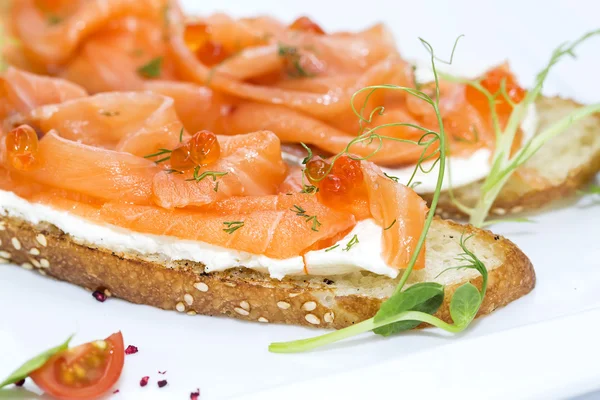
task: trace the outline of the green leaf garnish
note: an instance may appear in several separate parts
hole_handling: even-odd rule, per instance
[[[137,69],[138,74],[145,78],[156,78],[160,76],[163,61],[163,57],[159,56],[151,60],[146,64],[142,66]]]
[[[54,355],[68,348],[73,335],[71,335],[66,341],[59,345],[50,349],[49,349],[27,361],[6,378],[0,385],[1,388],[19,381],[26,378],[33,372],[40,368]]]
[[[593,184],[585,190],[581,190],[577,192],[580,194],[600,194],[600,185]]]
[[[179,142],[181,143],[183,140],[184,128],[182,127],[179,134]]]
[[[435,314],[443,302],[444,296],[444,287],[440,284],[433,282],[425,282],[412,285],[404,291],[396,293],[387,301],[382,304],[378,312],[374,317],[374,321],[378,322],[396,314],[407,311],[417,311],[429,314]],[[386,336],[403,331],[412,329],[420,324],[419,320],[409,321],[402,321],[383,326],[375,329],[374,333],[381,335]]]
[[[226,233],[231,234],[233,233],[239,229],[244,226],[244,221],[232,221],[230,222],[223,222],[223,224],[228,228],[224,228],[223,231],[228,232]]]

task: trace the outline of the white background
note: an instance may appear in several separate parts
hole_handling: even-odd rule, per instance
[[[99,338],[121,329],[127,343],[139,346],[139,354],[128,356],[116,399],[188,399],[190,392],[200,387],[203,399],[218,399],[238,396],[258,399],[305,398],[376,398],[392,392],[393,397],[500,398],[548,398],[572,396],[600,389],[600,347],[597,337],[600,321],[600,199],[589,196],[535,217],[536,224],[505,224],[493,228],[518,244],[533,261],[539,282],[533,293],[473,324],[469,331],[455,338],[430,329],[385,339],[369,335],[308,354],[277,355],[266,352],[269,342],[308,337],[322,332],[305,328],[248,323],[221,318],[193,317],[131,304],[114,299],[99,304],[85,290],[10,266],[0,266],[0,377],[7,375],[22,361],[76,332],[75,344]],[[271,14],[289,21],[301,13],[314,17],[326,30],[359,29],[380,20],[390,24],[405,58],[422,58],[427,55],[416,38],[420,36],[431,42],[442,57],[449,53],[456,36],[465,34],[456,53],[458,65],[488,64],[507,58],[523,83],[529,84],[556,45],[593,28],[600,28],[600,8],[595,1],[394,1],[372,0],[365,2],[306,0],[298,1],[224,0],[215,1],[184,1],[188,9],[202,13],[220,9],[236,15]],[[600,100],[600,41],[598,37],[580,48],[578,61],[565,60],[552,73],[545,91],[589,102]],[[143,375],[151,376],[147,388],[140,388],[138,382]],[[22,392],[0,392],[0,399],[11,398]],[[170,384],[159,390],[155,382],[164,377]]]

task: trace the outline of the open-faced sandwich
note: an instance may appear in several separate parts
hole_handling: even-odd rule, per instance
[[[8,55],[13,64],[30,71],[61,76],[84,87],[90,93],[120,90],[148,90],[173,97],[179,118],[189,132],[207,129],[218,134],[237,134],[266,130],[274,132],[284,144],[284,158],[298,162],[306,156],[299,144],[309,145],[315,153],[328,157],[348,150],[354,155],[365,157],[430,201],[436,184],[435,174],[412,173],[416,164],[422,163],[424,169],[430,169],[434,160],[423,160],[423,147],[413,145],[424,133],[410,124],[437,130],[438,123],[435,111],[420,99],[401,90],[365,90],[355,96],[358,89],[395,85],[434,94],[430,63],[414,65],[402,58],[388,29],[380,24],[359,32],[328,32],[305,16],[288,25],[269,17],[234,19],[222,13],[200,18],[186,18],[173,1],[159,0],[150,3],[134,1],[41,1],[27,0],[15,2],[10,11],[10,31],[15,40]],[[443,216],[467,215],[475,226],[482,226],[488,213],[502,215],[539,207],[575,191],[600,169],[600,121],[591,111],[569,100],[541,97],[540,90],[550,67],[577,46],[579,41],[558,48],[529,91],[520,86],[507,64],[497,66],[467,79],[443,73],[440,80],[439,109],[447,131],[448,168],[437,213]],[[359,134],[376,127],[379,135],[403,140],[368,141],[349,142]],[[576,117],[572,124],[561,123],[562,118],[574,113]],[[361,110],[367,112],[361,120],[355,116]],[[532,157],[531,150],[540,150]]]
[[[415,79],[415,67],[401,58],[388,31],[381,24],[359,33],[327,33],[310,19],[300,18],[289,26],[265,17],[235,20],[221,14],[202,19],[186,20],[174,1],[43,1],[23,0],[12,4],[8,29],[15,40],[5,45],[8,66],[0,78],[1,160],[0,173],[1,259],[93,290],[99,298],[110,294],[130,301],[191,314],[226,315],[258,322],[279,322],[329,328],[352,327],[324,340],[272,347],[277,351],[303,350],[367,330],[387,335],[427,323],[454,332],[462,331],[476,315],[486,314],[531,291],[536,281],[530,261],[513,243],[491,232],[434,218],[440,203],[443,216],[455,209],[470,215],[475,226],[482,226],[490,210],[500,214],[538,205],[583,183],[599,166],[598,105],[582,107],[561,99],[538,99],[548,69],[584,39],[559,47],[529,92],[520,87],[506,65],[497,67],[472,80],[437,73],[433,48],[423,40],[430,57],[430,78]],[[550,156],[562,169],[539,167]],[[569,150],[563,149],[561,136],[571,138]],[[426,192],[429,205],[414,190]]]

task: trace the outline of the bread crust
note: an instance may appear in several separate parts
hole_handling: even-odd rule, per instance
[[[25,268],[92,290],[104,290],[107,294],[132,302],[190,314],[221,315],[252,321],[292,324],[323,328],[343,328],[373,316],[377,311],[383,299],[355,294],[341,296],[336,294],[336,285],[327,281],[302,280],[298,279],[278,281],[262,273],[240,268],[214,273],[203,273],[203,265],[194,263],[181,263],[171,269],[158,263],[131,258],[78,244],[55,227],[47,225],[34,226],[18,218],[0,216],[1,257]],[[504,263],[490,271],[487,295],[477,316],[485,315],[530,292],[535,285],[535,274],[530,260],[511,241],[486,231],[467,226],[466,233],[473,234],[504,255]],[[444,302],[436,315],[450,323],[449,301],[453,292],[460,284],[447,286]],[[439,228],[466,229],[461,225],[448,221],[436,220],[434,225]],[[480,288],[481,276],[471,281]]]
[[[539,177],[538,185],[532,185],[524,179],[517,173],[513,174],[495,201],[490,211],[491,214],[501,216],[509,214],[517,214],[542,208],[553,202],[572,195],[580,188],[592,180],[600,170],[600,115],[596,114],[588,117],[578,124],[586,124],[585,130],[574,126],[553,140],[564,140],[573,139],[569,146],[589,146],[592,150],[588,158],[581,161],[580,165],[573,167],[565,165],[569,170],[565,178],[558,181],[554,181],[544,178],[538,169],[526,163],[516,171],[527,171],[530,177]],[[557,97],[541,98],[537,103],[538,110],[544,117],[546,124],[554,120],[558,120],[560,116],[553,112],[555,109],[565,112],[582,106],[573,100]],[[442,192],[435,214],[445,218],[462,218],[467,217],[452,201],[448,192]],[[469,206],[474,206],[478,198],[483,181],[479,181],[466,186],[454,189],[454,196],[463,203]],[[542,154],[550,162],[559,164],[562,160],[563,154]],[[424,199],[430,203],[432,195],[423,195]],[[540,149],[539,153],[548,151],[546,146]]]

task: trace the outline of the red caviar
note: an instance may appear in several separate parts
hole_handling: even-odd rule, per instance
[[[306,165],[307,175],[310,182],[319,188],[318,195],[320,201],[329,206],[339,209],[352,209],[356,203],[363,202],[366,198],[367,194],[362,170],[360,161],[353,158],[347,155],[343,155],[334,162],[332,168],[330,163],[317,157],[310,160]]]
[[[36,131],[28,125],[22,125],[11,130],[6,136],[5,141],[8,159],[13,168],[20,170],[27,171],[35,168],[36,157],[38,150],[38,137]]]
[[[294,30],[299,30],[313,33],[321,35],[325,34],[325,32],[318,24],[313,21],[308,17],[302,16],[295,20],[289,27],[289,29]]]
[[[204,130],[198,132],[187,142],[176,147],[171,153],[170,163],[172,168],[176,170],[183,171],[188,170],[197,166],[203,167],[211,164],[217,161],[220,156],[220,146],[215,134],[209,131]]]
[[[229,53],[226,51],[222,45],[216,42],[209,40],[204,43],[204,45],[198,48],[195,53],[198,60],[203,64],[207,66],[212,66],[216,65],[220,63],[229,57]]]
[[[497,94],[496,99],[496,109],[499,114],[510,114],[512,111],[512,106],[500,92],[503,82],[508,96],[511,102],[516,104],[521,102],[525,96],[526,92],[517,82],[515,77],[510,71],[507,65],[503,64],[486,72],[480,84],[493,95]],[[476,107],[481,112],[485,114],[489,113],[489,105],[485,96],[476,89],[468,85],[466,93],[468,101]]]
[[[204,23],[193,23],[186,26],[184,34],[184,39],[187,46],[190,50],[194,52],[198,60],[207,66],[213,66],[220,63],[230,55],[221,44],[211,40],[210,27]]]
[[[205,44],[210,38],[210,34],[208,26],[204,23],[193,23],[187,25],[184,32],[184,39],[187,46],[191,50],[195,52]]]

